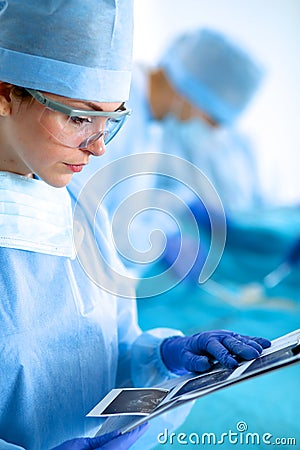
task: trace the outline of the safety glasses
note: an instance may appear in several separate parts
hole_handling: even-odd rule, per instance
[[[102,138],[105,144],[111,141],[123,125],[131,111],[123,106],[118,111],[110,112],[91,110],[81,110],[73,108],[49,98],[40,92],[32,89],[25,90],[37,101],[44,106],[43,110],[39,119],[40,124],[59,142],[66,146],[73,148],[87,148],[92,145],[98,140]]]

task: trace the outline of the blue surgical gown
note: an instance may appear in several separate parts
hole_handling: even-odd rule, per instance
[[[16,233],[30,223],[32,236],[43,236],[43,212],[35,207],[35,196],[39,191],[39,186],[48,196],[43,204],[46,210],[52,188],[39,180],[30,180],[31,192],[25,192],[28,185],[28,179],[10,174],[6,189],[1,189],[1,236],[3,244],[0,248],[0,334],[1,359],[0,370],[0,449],[47,450],[73,437],[93,436],[99,428],[102,419],[85,417],[92,407],[114,387],[155,384],[171,376],[160,359],[159,344],[164,335],[170,335],[170,330],[142,333],[137,323],[135,298],[122,298],[105,291],[92,282],[78,259],[44,252],[36,248],[32,251],[22,245],[5,244],[6,221],[15,226]],[[107,216],[104,211],[99,211],[95,234],[102,253],[112,266],[121,267],[109,240]],[[26,205],[20,200],[27,195]],[[77,199],[71,195],[73,206]]]

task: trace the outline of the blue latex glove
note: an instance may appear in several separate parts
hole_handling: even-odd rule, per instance
[[[161,352],[162,358],[167,368],[172,372],[178,374],[182,374],[188,372],[203,372],[211,368],[212,364],[217,360],[227,368],[231,369],[238,366],[238,361],[234,358],[236,357],[248,360],[254,359],[260,355],[263,349],[270,346],[271,342],[265,338],[244,336],[227,330],[216,330],[199,333],[188,337],[180,337],[178,336],[165,339],[161,345]]]
[[[77,438],[69,440],[54,448],[51,450],[126,450],[130,448],[140,437],[146,430],[148,424],[144,424],[127,433],[123,434],[117,430],[97,437],[91,438]]]
[[[209,210],[209,215],[205,206],[201,200],[197,197],[187,205],[193,214],[195,219],[199,226],[200,230],[202,229],[211,230],[211,221],[210,217],[214,217],[214,222],[217,226],[223,223],[223,212],[213,209],[210,205]],[[227,227],[230,226],[231,222],[230,217],[229,219],[226,212],[224,210]]]
[[[209,248],[207,244],[202,241],[198,250],[198,243],[195,239],[188,236],[182,236],[179,234],[174,234],[167,237],[166,246],[161,258],[166,267],[168,268],[172,266],[171,273],[179,280],[185,279],[191,282],[197,282],[202,268],[206,260]]]
[[[167,236],[166,246],[161,258],[162,261],[167,268],[171,267],[171,273],[179,280],[184,279],[192,283],[197,283],[204,264],[207,258],[211,242],[211,217],[216,227],[223,226],[223,214],[221,217],[219,212],[210,209],[210,216],[208,214],[207,209],[198,197],[193,202],[189,203],[189,207],[194,216],[199,228],[201,239],[200,244],[195,237],[191,237],[185,233],[181,237],[181,233],[175,233]],[[227,229],[231,224],[226,216]]]

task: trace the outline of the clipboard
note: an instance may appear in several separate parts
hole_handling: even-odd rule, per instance
[[[259,357],[250,361],[242,361],[236,369],[227,369],[218,364],[208,371],[200,374],[191,373],[168,381],[152,388],[135,388],[113,389],[88,413],[86,417],[107,417],[96,436],[118,429],[125,433],[150,420],[187,402],[193,401],[218,390],[229,387],[234,384],[286,367],[300,362],[300,328],[272,341],[272,346],[264,350]]]

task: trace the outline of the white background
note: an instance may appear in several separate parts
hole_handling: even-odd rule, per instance
[[[177,33],[200,26],[209,26],[223,31],[238,39],[240,43],[261,61],[267,70],[265,82],[252,103],[240,119],[239,124],[254,140],[265,197],[276,204],[300,202],[300,177],[298,173],[300,166],[300,45],[300,0],[135,0],[135,26],[134,59],[145,63],[154,64],[170,41]]]

